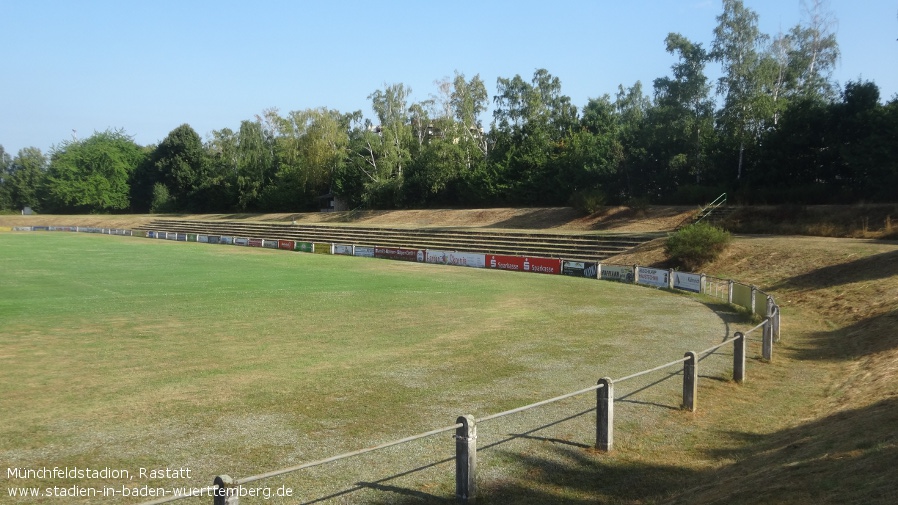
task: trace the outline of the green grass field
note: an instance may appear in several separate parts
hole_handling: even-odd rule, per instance
[[[17,500],[7,496],[12,486],[206,486],[217,473],[239,478],[326,457],[453,424],[457,415],[483,416],[587,387],[603,376],[619,377],[682,357],[685,350],[702,350],[737,330],[727,317],[689,296],[640,287],[581,279],[169,241],[69,233],[4,233],[0,235],[0,460],[8,467],[27,469],[62,467],[127,469],[134,479],[0,479],[0,502],[139,502],[132,498],[53,498]],[[426,502],[452,498],[454,465],[443,461],[455,448],[448,435],[272,480],[261,485],[289,486],[296,497],[274,503],[302,503],[331,495],[334,501],[388,502],[395,496]],[[585,450],[594,440],[593,397],[585,397],[480,426],[481,480],[499,483],[517,468],[517,459],[541,454],[548,440],[561,440]],[[679,378],[634,395],[618,409],[620,437],[633,440],[677,407]],[[137,478],[139,468],[190,468],[190,479]],[[661,378],[656,377],[618,389],[619,397]],[[726,356],[713,361],[713,373],[723,377],[728,366]],[[571,421],[551,424],[578,413]]]

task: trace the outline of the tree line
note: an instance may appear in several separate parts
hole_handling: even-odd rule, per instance
[[[710,48],[673,32],[664,39],[665,50],[676,58],[669,75],[655,79],[649,93],[640,82],[599,97],[579,108],[562,92],[561,79],[540,68],[530,77],[498,78],[492,98],[479,75],[469,78],[459,72],[436,82],[436,92],[425,101],[411,102],[411,89],[401,83],[385,85],[368,96],[375,119],[367,119],[360,110],[346,113],[324,107],[283,113],[273,108],[242,122],[237,130],[215,130],[204,140],[186,123],[174,129],[157,145],[139,146],[122,130],[101,131],[83,140],[62,141],[46,154],[31,146],[12,156],[0,147],[0,208],[64,213],[145,212],[301,211],[318,209],[323,195],[336,196],[350,208],[372,208],[576,205],[588,211],[607,204],[694,204],[708,201],[725,191],[744,203],[836,203],[895,200],[898,172],[898,96],[883,103],[876,83],[860,80],[838,85],[831,76],[840,54],[825,0],[805,0],[803,22],[775,36],[760,33],[757,14],[738,0],[723,0]],[[719,65],[721,78],[714,81],[707,76],[708,65]],[[484,129],[482,118],[492,102],[492,122]]]

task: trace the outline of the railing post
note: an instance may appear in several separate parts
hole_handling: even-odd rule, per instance
[[[767,317],[763,328],[762,337],[762,358],[768,362],[772,360],[773,342],[773,317]]]
[[[743,383],[745,379],[745,372],[746,340],[742,332],[736,332],[735,334],[733,358],[733,380],[739,383]]]
[[[605,376],[597,382],[600,386],[596,391],[597,395],[596,420],[596,449],[607,452],[612,450],[613,444],[614,391],[613,380]]]
[[[733,304],[734,285],[734,281],[732,280],[728,280],[728,296],[727,300],[729,304]]]
[[[476,492],[476,426],[473,416],[467,415],[456,418],[456,423],[460,423],[464,426],[457,428],[455,436],[456,444],[456,501],[463,504],[475,504]]]
[[[751,289],[750,303],[751,305],[751,313],[752,315],[756,314],[756,295],[757,291],[756,287],[752,284]]]
[[[690,411],[695,412],[697,407],[697,382],[698,378],[697,365],[697,357],[694,352],[690,351],[685,353],[685,358],[683,370],[683,408]]]
[[[639,281],[639,265],[635,263],[633,267],[634,271],[634,276],[633,283],[638,285]]]
[[[213,494],[213,505],[239,505],[239,496],[234,493],[234,482],[232,478],[226,475],[215,476],[214,483],[216,487]]]
[[[673,290],[675,285],[674,270],[672,267],[668,272],[668,288],[672,290],[672,288]]]
[[[708,294],[708,291],[706,287],[706,274],[702,273],[700,275],[700,293],[703,294]]]

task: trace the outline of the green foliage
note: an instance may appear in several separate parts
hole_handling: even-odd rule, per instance
[[[64,143],[53,150],[46,182],[48,205],[52,210],[59,212],[79,212],[83,213],[123,211],[130,207],[130,175],[143,160],[145,155],[143,149],[121,130],[113,131],[108,130],[94,135],[82,141],[73,141]]]
[[[706,264],[714,260],[724,251],[731,240],[731,235],[726,231],[708,224],[701,222],[685,227],[670,235],[665,244],[665,251],[670,258],[688,271],[696,271]]]
[[[586,214],[592,214],[597,212],[603,208],[607,203],[607,197],[603,191],[599,189],[592,189],[574,192],[571,198],[570,205]]]
[[[157,182],[153,188],[153,193],[151,205],[149,209],[150,213],[166,213],[174,211],[176,207],[176,203],[170,194],[168,189],[164,184]]]

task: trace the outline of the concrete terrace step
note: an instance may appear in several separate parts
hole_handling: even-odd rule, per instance
[[[422,249],[436,249],[498,254],[553,257],[575,260],[597,261],[628,250],[657,236],[653,234],[625,235],[572,234],[476,231],[452,229],[412,229],[347,226],[275,224],[271,223],[158,219],[141,228],[147,230],[216,235],[246,236],[253,238],[287,239],[311,242],[347,243],[360,245]]]

